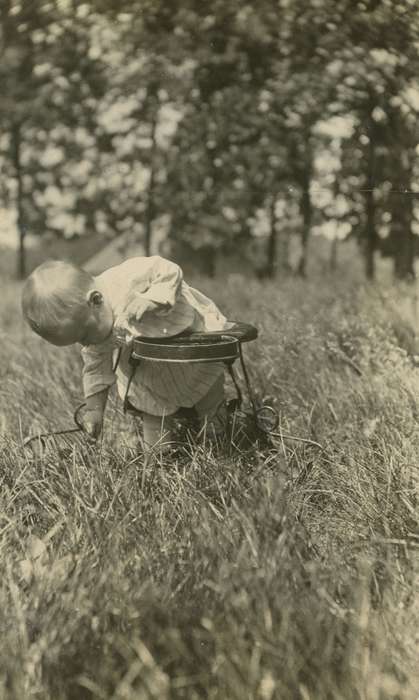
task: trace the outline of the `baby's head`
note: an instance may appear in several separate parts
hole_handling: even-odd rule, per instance
[[[50,261],[38,266],[25,282],[22,297],[22,309],[24,317],[35,332],[53,345],[64,346],[79,342],[85,345],[100,343],[108,337],[112,330],[113,320],[112,310],[102,293],[95,285],[95,279],[87,272],[69,263],[60,261]]]

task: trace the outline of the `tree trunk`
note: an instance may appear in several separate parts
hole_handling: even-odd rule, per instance
[[[277,247],[278,235],[276,225],[277,225],[275,207],[276,209],[276,197],[272,197],[271,203],[269,209],[269,235],[267,243],[266,256],[266,277],[272,279],[275,275],[277,267]]]
[[[375,278],[375,253],[377,245],[376,216],[376,207],[374,199],[375,169],[375,123],[370,115],[368,133],[369,131],[369,142],[367,158],[367,184],[365,194],[366,232],[365,255],[365,271],[367,279],[372,280]]]
[[[338,238],[335,236],[332,240],[330,249],[329,268],[331,272],[335,272],[337,270],[338,258]]]
[[[413,195],[409,192],[405,193],[401,192],[398,194],[392,194],[393,198],[397,197],[397,204],[393,204],[392,211],[393,220],[392,225],[392,234],[395,239],[394,274],[397,279],[404,280],[413,280],[415,276],[414,264],[415,252],[415,238],[411,228],[413,215]]]
[[[276,203],[276,198],[273,196],[269,208],[269,234],[267,242],[263,265],[257,270],[256,274],[259,279],[273,279],[277,269],[277,258],[278,236],[276,225],[276,215],[275,211]]]
[[[310,182],[311,178],[310,173],[310,167],[305,172],[302,181],[302,188],[301,201],[300,205],[303,222],[301,233],[301,252],[299,262],[297,268],[297,274],[302,277],[306,277],[307,268],[308,244],[310,233],[312,217],[312,205],[310,193]]]
[[[216,269],[217,255],[216,251],[214,247],[210,245],[203,245],[199,250],[199,254],[200,266],[202,273],[210,278],[215,278],[216,274]]]
[[[156,154],[157,148],[156,135],[158,116],[158,109],[156,108],[153,115],[150,138],[152,143],[150,153],[150,175],[149,184],[147,190],[147,198],[144,219],[144,251],[146,256],[151,256],[152,232],[152,226],[155,215],[155,207],[154,196],[156,176]]]
[[[396,137],[397,151],[394,161],[395,169],[395,174],[398,180],[396,183],[398,191],[390,194],[390,208],[392,217],[391,230],[390,234],[394,241],[394,274],[397,279],[404,280],[413,280],[415,276],[415,237],[412,231],[412,224],[414,217],[414,199],[415,195],[412,191],[413,167],[416,157],[414,144],[408,143],[412,139],[407,139],[404,128],[399,115],[395,114],[392,119],[393,126]]]
[[[278,248],[278,265],[282,274],[287,274],[293,271],[290,262],[290,244],[291,232],[288,226],[282,223],[281,230],[279,235]]]
[[[375,253],[377,240],[377,236],[375,224],[375,210],[374,193],[372,188],[368,187],[366,194],[366,235],[365,258],[365,271],[367,279],[372,280],[375,278]]]
[[[21,161],[21,124],[15,124],[11,131],[12,160],[15,172],[16,184],[16,203],[18,238],[17,259],[17,277],[22,280],[26,275],[26,259],[25,240],[26,230],[23,199],[24,198],[23,179],[23,175]]]

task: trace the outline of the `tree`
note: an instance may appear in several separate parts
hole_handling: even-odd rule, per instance
[[[374,252],[381,247],[379,223],[385,210],[391,210],[393,249],[396,275],[400,277],[410,276],[413,270],[412,210],[410,206],[398,206],[401,200],[393,194],[402,188],[411,190],[415,146],[417,142],[417,110],[407,104],[409,91],[417,81],[419,58],[417,39],[419,28],[419,13],[415,3],[402,3],[395,0],[379,0],[361,5],[360,9],[349,22],[347,39],[335,64],[331,66],[339,81],[338,100],[343,109],[354,115],[356,125],[353,136],[347,143],[348,152],[346,162],[350,162],[350,172],[345,169],[344,176],[354,177],[354,165],[358,163],[358,183],[364,199],[360,213],[360,229],[364,245],[367,277],[374,278]],[[353,201],[359,201],[358,193],[352,193]]]
[[[146,210],[155,217],[163,212],[170,214],[172,239],[204,252],[206,261],[213,259],[208,269],[213,270],[216,250],[237,247],[250,235],[248,222],[256,206],[260,206],[267,194],[263,185],[265,167],[256,172],[255,166],[267,151],[267,140],[263,114],[259,109],[265,79],[272,67],[271,57],[266,49],[273,45],[272,36],[273,20],[277,15],[276,2],[260,2],[260,11],[237,1],[227,4],[218,0],[209,7],[193,0],[183,1],[143,3],[140,14],[136,2],[123,2],[116,13],[111,3],[100,4],[114,20],[121,19],[121,9],[128,19],[124,36],[133,56],[158,57],[163,69],[154,75],[160,78],[175,68],[182,74],[177,86],[176,107],[180,115],[179,125],[173,142],[167,152],[167,173],[161,176],[161,187],[153,187],[154,207]],[[153,76],[140,70],[146,87],[153,82]],[[161,162],[159,168],[161,175],[164,169]]]
[[[1,52],[0,78],[3,93],[0,111],[0,124],[3,134],[0,155],[10,185],[8,194],[14,201],[19,239],[18,274],[22,278],[26,273],[25,254],[25,235],[28,230],[39,232],[55,230],[42,197],[49,188],[58,193],[65,187],[68,193],[72,188],[74,195],[73,211],[80,213],[82,194],[75,181],[71,182],[71,169],[68,162],[84,149],[83,141],[89,142],[97,127],[97,105],[104,88],[103,68],[100,61],[89,56],[91,18],[70,8],[64,10],[59,2],[40,4],[25,0],[18,2],[6,0],[0,6]]]
[[[142,240],[147,254],[155,249],[155,237],[163,220],[169,224],[172,243],[203,253],[206,271],[213,274],[219,252],[244,251],[260,233],[259,222],[266,224],[265,253],[260,275],[273,276],[278,268],[277,259],[289,236],[281,219],[298,205],[299,217],[293,225],[302,245],[297,272],[306,275],[310,231],[320,219],[337,218],[331,203],[322,209],[313,195],[318,177],[318,152],[333,152],[333,135],[319,135],[318,126],[339,115],[349,115],[353,123],[352,135],[342,139],[341,170],[325,185],[337,202],[346,197],[345,223],[357,231],[365,253],[367,275],[373,277],[375,251],[382,247],[382,218],[389,218],[388,248],[396,258],[397,274],[404,276],[412,267],[414,206],[401,208],[396,198],[387,198],[388,180],[396,174],[408,189],[415,173],[416,122],[413,108],[406,113],[407,95],[417,73],[417,12],[410,1],[261,0],[257,3],[217,0],[209,5],[198,0],[133,0],[89,0],[82,5],[54,3],[40,7],[8,0],[2,8],[2,20],[8,39],[1,69],[6,80],[6,100],[0,118],[8,134],[2,145],[12,179],[20,229],[60,230],[63,212],[54,211],[53,197],[67,197],[66,208],[77,220],[80,233],[92,228],[107,236],[128,232]]]

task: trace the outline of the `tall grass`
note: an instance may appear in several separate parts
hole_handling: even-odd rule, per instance
[[[18,288],[11,283],[2,290],[0,358],[0,482],[0,616],[0,697],[9,700],[128,699],[321,700],[417,699],[418,560],[419,534],[417,518],[418,394],[419,382],[407,289],[364,289],[336,280],[308,283],[294,280],[266,287],[235,278],[227,286],[208,283],[206,289],[232,317],[257,324],[261,339],[245,348],[254,386],[262,397],[269,395],[279,411],[282,433],[268,449],[229,454],[195,446],[188,457],[144,468],[128,434],[118,401],[111,400],[103,441],[96,446],[79,437],[49,443],[45,452],[32,458],[22,447],[22,437],[31,431],[71,426],[71,414],[81,395],[80,364],[76,349],[52,349],[22,327],[17,304]],[[323,447],[293,440],[288,436],[311,439]]]

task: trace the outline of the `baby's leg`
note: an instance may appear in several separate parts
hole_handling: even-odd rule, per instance
[[[156,454],[163,453],[170,449],[170,444],[173,439],[171,425],[172,421],[171,416],[155,416],[147,413],[143,413],[143,436],[144,450],[147,454],[152,451]]]
[[[220,438],[225,432],[227,421],[227,411],[225,402],[224,385],[224,374],[221,374],[214,383],[206,395],[194,406],[203,429],[210,438]]]

